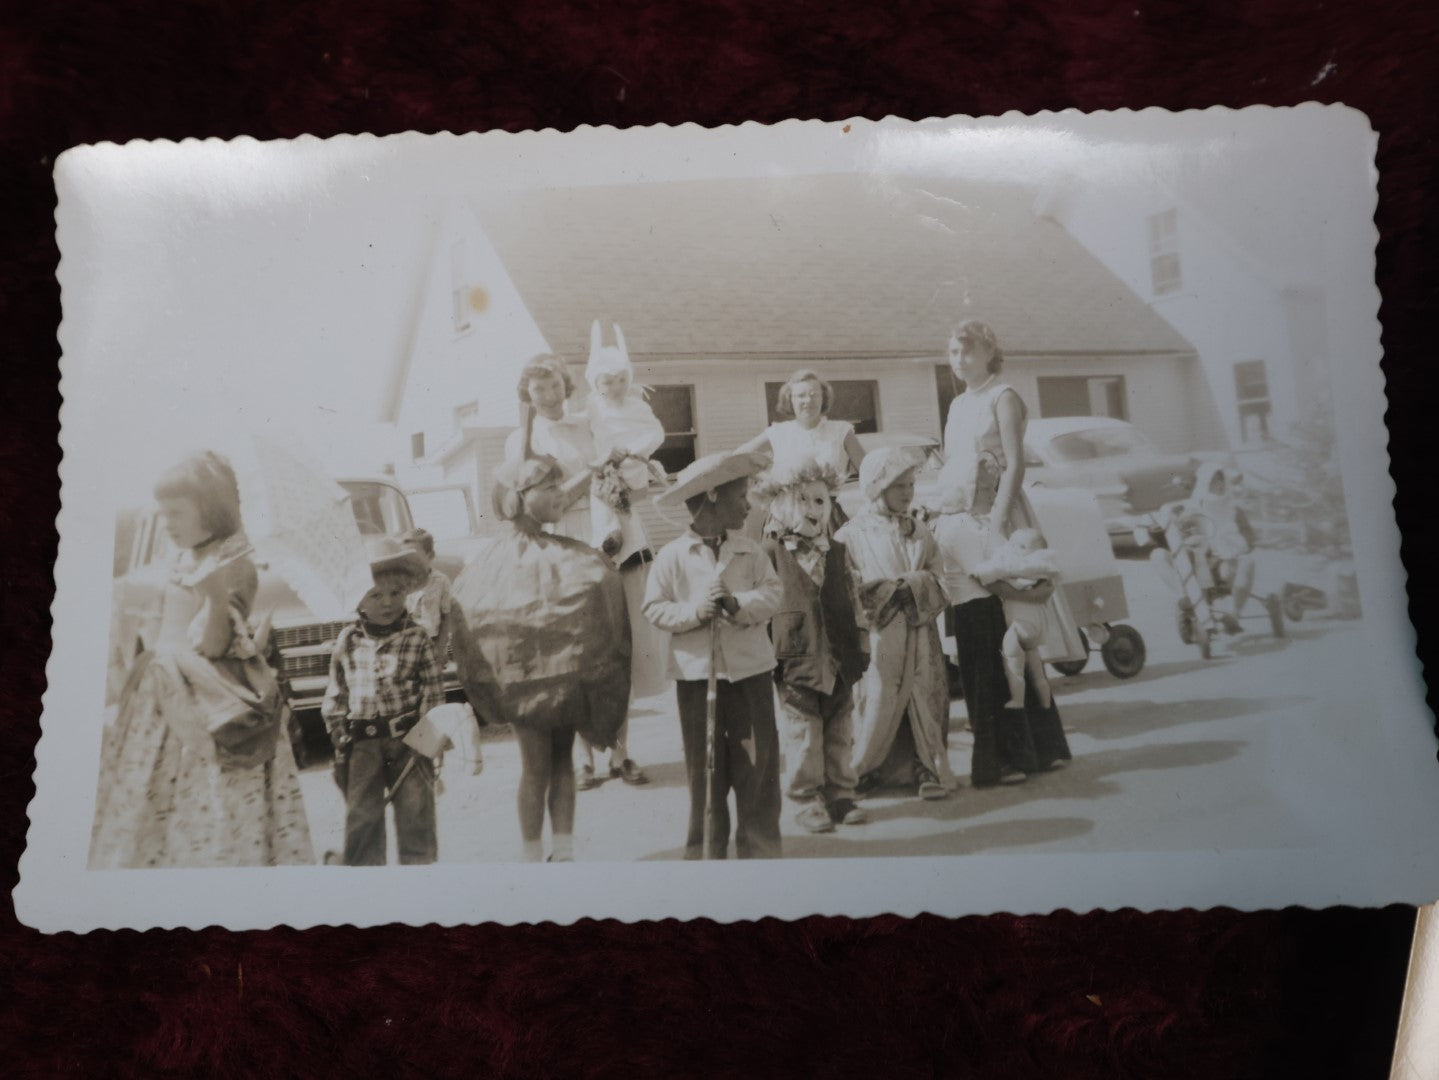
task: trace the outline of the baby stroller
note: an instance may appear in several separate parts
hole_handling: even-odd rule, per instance
[[[1273,635],[1278,638],[1286,637],[1282,599],[1278,594],[1251,594],[1242,610],[1230,613],[1216,609],[1215,601],[1232,596],[1238,556],[1216,548],[1213,522],[1205,515],[1195,511],[1176,508],[1170,515],[1164,530],[1168,559],[1179,579],[1181,596],[1177,603],[1176,619],[1179,635],[1185,643],[1198,645],[1202,658],[1211,658],[1213,639],[1220,634],[1240,632],[1242,620],[1266,618]],[[1251,612],[1252,603],[1257,603],[1262,611]]]

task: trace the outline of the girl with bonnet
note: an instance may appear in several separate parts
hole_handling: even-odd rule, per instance
[[[585,542],[546,531],[564,516],[567,499],[562,466],[551,456],[528,454],[497,469],[493,491],[494,509],[507,526],[480,549],[455,581],[452,594],[466,616],[472,647],[456,651],[468,698],[485,720],[511,724],[516,734],[523,764],[518,794],[518,813],[525,860],[540,861],[546,811],[552,827],[551,861],[572,860],[576,786],[570,758],[577,733],[603,749],[612,745],[627,712],[630,695],[630,632],[622,585],[611,563]]]
[[[857,688],[854,763],[862,791],[894,784],[914,785],[921,799],[944,799],[957,785],[948,761],[948,683],[936,619],[946,606],[938,547],[927,526],[910,513],[919,458],[908,448],[888,447],[869,452],[860,466],[860,487],[869,505],[834,534],[847,550],[861,605],[860,618],[869,635],[871,661]]]
[[[313,852],[291,747],[282,729],[283,702],[275,674],[258,649],[248,623],[259,580],[241,524],[238,485],[230,463],[210,451],[189,456],[161,477],[154,490],[166,536],[180,550],[163,601],[161,626],[155,647],[136,659],[103,751],[90,858],[91,868],[202,866],[253,866],[312,863]]]

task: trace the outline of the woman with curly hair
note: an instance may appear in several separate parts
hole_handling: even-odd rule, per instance
[[[587,416],[570,414],[565,405],[576,388],[563,357],[543,353],[529,360],[519,376],[518,393],[521,404],[532,410],[525,427],[512,431],[505,444],[505,464],[513,468],[533,456],[553,458],[560,471],[560,515],[547,524],[544,531],[593,544],[595,511],[614,517],[612,510],[592,498],[591,491],[595,477],[605,463],[621,464],[628,455],[619,449],[600,459]],[[609,774],[633,786],[648,783],[648,775],[628,756],[626,723],[612,745]],[[592,746],[581,737],[582,757],[577,780],[580,790],[590,790],[603,782],[594,769]]]

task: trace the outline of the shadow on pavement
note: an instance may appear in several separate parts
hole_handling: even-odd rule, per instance
[[[1162,703],[1149,700],[1114,702],[1066,702],[1061,713],[1066,729],[1100,740],[1114,740],[1185,724],[1228,719],[1283,710],[1304,704],[1311,699],[1297,696],[1278,697],[1221,697]]]
[[[896,793],[878,793],[863,802],[872,826],[909,819],[919,823],[962,823],[994,812],[1007,810],[1043,799],[1093,799],[1122,793],[1122,786],[1111,778],[1127,772],[1186,768],[1219,763],[1234,757],[1248,744],[1232,739],[1163,744],[1088,754],[1059,771],[1033,776],[1026,784],[982,790],[962,787],[952,798],[932,803],[911,797],[887,803]],[[1095,826],[1089,818],[1068,816],[995,820],[908,837],[864,837],[867,826],[842,827],[830,835],[784,835],[784,857],[863,857],[952,855],[1046,843],[1089,834]],[[684,849],[678,846],[642,857],[646,860],[681,859]],[[787,830],[796,807],[786,799],[784,825]]]
[[[1110,777],[1127,772],[1183,768],[1219,763],[1236,756],[1248,743],[1231,740],[1210,740],[1163,744],[1090,753],[1071,761],[1061,770],[1031,776],[1026,783],[979,790],[967,784],[948,800],[928,802],[913,797],[886,805],[879,804],[888,793],[879,793],[863,804],[872,821],[878,822],[905,818],[949,821],[975,817],[999,810],[1007,810],[1043,798],[1092,799],[1119,794],[1123,788]]]
[[[926,856],[971,854],[999,848],[1015,848],[1078,837],[1093,830],[1094,824],[1088,819],[1072,817],[1017,819],[979,824],[918,837],[869,839],[864,836],[865,826],[845,827],[835,833],[817,836],[788,834],[783,837],[783,858],[825,858]],[[643,857],[642,861],[673,860],[682,858],[683,847],[675,847]]]

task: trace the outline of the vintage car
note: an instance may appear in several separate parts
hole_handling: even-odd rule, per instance
[[[1026,487],[1081,488],[1091,491],[1098,500],[1111,542],[1116,549],[1127,549],[1151,543],[1152,513],[1165,506],[1187,498],[1192,491],[1199,460],[1198,456],[1161,454],[1137,428],[1125,421],[1104,417],[1037,418],[1027,422],[1025,439]]]
[[[114,704],[134,657],[158,641],[162,612],[161,597],[176,553],[155,510],[130,509],[117,515],[110,668],[107,683],[107,704]],[[300,726],[297,748],[323,752],[327,745],[317,711],[326,688],[331,651],[344,621],[316,619],[283,580],[259,565],[259,586],[253,610],[256,618],[268,616],[292,707]],[[362,537],[399,536],[415,526],[406,494],[390,480],[377,477],[341,478]],[[463,565],[463,556],[448,546],[437,545],[435,567],[453,580]],[[446,692],[451,700],[464,700],[453,659],[446,658]]]

